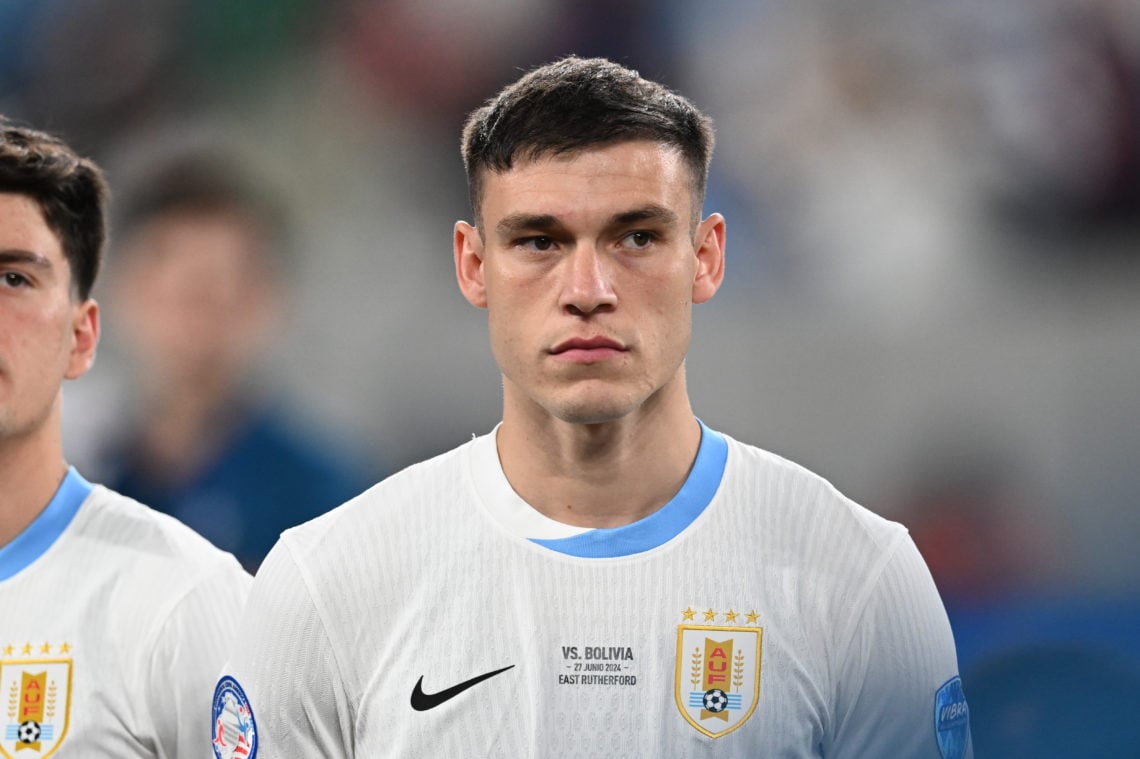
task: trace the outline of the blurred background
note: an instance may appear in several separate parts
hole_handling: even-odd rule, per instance
[[[716,120],[718,141],[706,208],[728,218],[728,279],[715,300],[699,308],[688,370],[695,409],[711,425],[821,472],[852,498],[908,526],[929,563],[951,612],[980,755],[1136,756],[1136,729],[1118,711],[1137,708],[1140,624],[1140,0],[845,0],[244,0],[3,0],[0,4],[0,112],[60,134],[107,167],[117,198],[147,193],[146,171],[173,156],[213,154],[243,171],[280,211],[283,291],[240,348],[246,397],[275,397],[274,410],[311,448],[353,469],[366,483],[490,429],[501,415],[498,374],[488,351],[484,316],[464,302],[453,281],[452,222],[469,216],[458,143],[463,116],[524,70],[563,54],[606,55],[684,92]],[[96,370],[66,390],[67,453],[91,478],[113,478],[123,465],[123,440],[177,440],[136,430],[161,414],[148,405],[144,373],[153,370],[128,324],[140,318],[114,290],[127,245],[117,228],[98,295],[105,311],[105,334]],[[200,270],[197,312],[227,313],[222,291],[243,281],[219,264]],[[242,531],[218,504],[197,526],[222,545]],[[1060,732],[1131,742],[1126,753],[1103,741],[1094,753],[1066,752]],[[182,352],[193,348],[188,321],[160,341]],[[215,337],[233,316],[199,327]],[[210,416],[221,430],[232,420],[223,408]]]

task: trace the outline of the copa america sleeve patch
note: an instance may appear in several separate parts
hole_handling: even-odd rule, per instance
[[[960,677],[955,676],[942,685],[935,694],[934,703],[934,725],[941,756],[945,759],[961,759],[965,757],[970,735],[969,726],[969,712]]]
[[[212,710],[212,740],[215,759],[255,759],[257,752],[257,731],[252,708],[241,686],[233,677],[226,675],[221,678],[215,688]]]

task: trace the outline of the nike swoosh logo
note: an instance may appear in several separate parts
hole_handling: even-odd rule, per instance
[[[431,694],[425,693],[422,689],[422,675],[416,683],[412,692],[410,701],[412,708],[418,711],[424,711],[432,709],[460,694],[470,688],[480,683],[514,667],[514,664],[503,668],[480,675],[438,692]]]

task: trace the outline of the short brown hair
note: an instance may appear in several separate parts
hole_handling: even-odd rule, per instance
[[[250,226],[258,240],[265,243],[265,256],[259,261],[276,274],[287,274],[294,257],[293,227],[286,206],[260,174],[245,165],[237,154],[220,147],[201,147],[172,151],[152,161],[118,185],[116,212],[113,220],[117,240],[126,243],[142,229],[157,221],[184,215],[199,217],[235,216]],[[143,252],[125,243],[117,248],[117,255]]]
[[[81,301],[88,298],[98,273],[107,236],[106,206],[110,195],[102,169],[91,160],[80,156],[60,139],[44,132],[19,125],[0,115],[0,192],[23,194],[37,202],[47,225],[59,238],[64,255],[70,266],[73,291]]]
[[[697,213],[703,201],[714,143],[712,120],[686,98],[660,84],[643,78],[637,72],[605,59],[570,56],[528,72],[472,113],[464,126],[461,147],[468,183],[469,197],[473,213],[479,219],[483,174],[487,171],[508,171],[516,159],[532,160],[545,155],[571,153],[591,147],[633,140],[649,140],[677,148],[692,172]]]

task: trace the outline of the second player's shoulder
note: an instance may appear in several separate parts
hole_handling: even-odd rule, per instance
[[[227,611],[234,614],[247,595],[252,579],[232,555],[219,549],[183,523],[101,485],[95,485],[60,546],[60,554],[67,557],[66,564],[74,568],[83,567],[82,576],[74,581],[86,583],[92,593],[106,593],[107,603],[114,606],[120,618],[133,620],[130,629],[139,635],[147,635],[149,630],[157,630],[182,608],[188,598],[210,595],[220,614]]]
[[[216,547],[198,533],[178,520],[102,485],[96,485],[76,518],[75,534],[89,550],[103,552],[112,557],[118,556],[144,565],[152,571],[167,570],[188,579],[199,573],[207,573],[229,567],[241,569],[232,555]]]
[[[452,521],[463,514],[467,484],[466,473],[468,443],[394,473],[343,504],[309,521],[284,531],[279,543],[285,544],[296,562],[302,566],[335,564],[342,560],[354,566],[359,564],[360,556],[357,551],[362,540],[375,547],[386,546],[386,552],[397,551],[408,542],[401,537],[416,534],[443,520]]]

